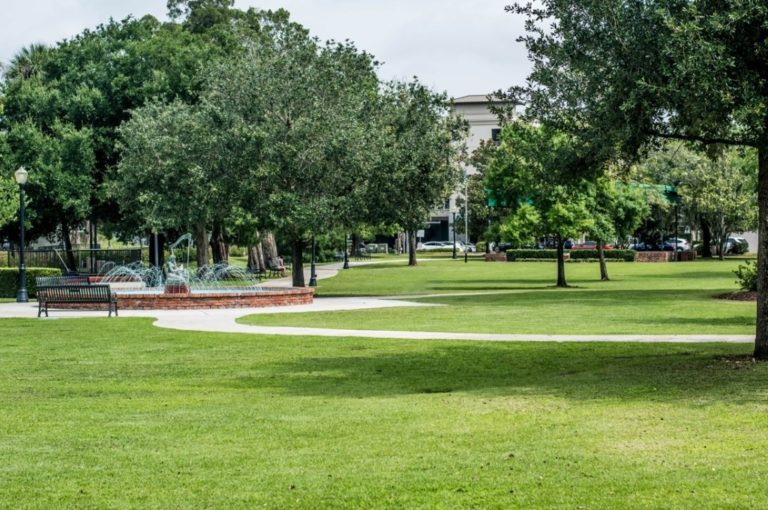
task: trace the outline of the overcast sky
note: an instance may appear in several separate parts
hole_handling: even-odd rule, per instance
[[[453,98],[469,94],[483,94],[515,84],[522,84],[530,68],[524,48],[515,40],[522,31],[522,21],[503,10],[509,0],[236,0],[236,6],[240,8],[255,7],[265,9],[286,8],[298,22],[322,39],[349,39],[384,63],[380,74],[383,79],[418,77],[436,90],[447,91]],[[137,17],[148,14],[165,20],[166,0],[3,0],[0,21],[0,61],[7,63],[21,47],[37,42],[52,44],[113,18],[120,19],[132,14]]]

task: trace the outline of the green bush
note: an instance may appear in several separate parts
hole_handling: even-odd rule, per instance
[[[239,246],[233,245],[229,247],[229,255],[233,257],[242,257],[246,256],[246,248],[241,246]]]
[[[507,257],[507,261],[516,261],[524,259],[541,259],[548,260],[557,258],[557,250],[551,249],[512,249],[506,251]]]
[[[605,250],[604,253],[606,259],[612,259],[630,262],[635,260],[636,252],[633,250]],[[598,259],[598,254],[597,250],[570,250],[570,259]]]
[[[484,253],[486,249],[486,242],[484,241],[478,241],[476,244],[476,249],[478,253]]]
[[[0,268],[0,297],[9,298],[16,297],[18,289],[19,272],[17,268]],[[61,269],[53,268],[26,268],[26,286],[30,297],[36,296],[36,287],[35,278],[46,276],[61,276]]]
[[[737,270],[733,271],[737,278],[736,284],[737,282],[742,290],[749,291],[757,291],[757,265],[756,261],[747,261],[745,265],[739,265]]]

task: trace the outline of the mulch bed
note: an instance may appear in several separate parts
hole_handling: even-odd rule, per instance
[[[719,299],[723,299],[737,301],[757,301],[757,292],[753,291],[734,291],[736,292],[731,292],[715,296]]]

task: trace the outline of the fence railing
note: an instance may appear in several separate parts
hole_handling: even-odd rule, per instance
[[[24,250],[26,267],[40,267],[59,268],[63,273],[98,274],[110,266],[130,264],[142,260],[142,248],[112,249],[79,249],[71,251],[71,258],[65,250],[47,248],[45,249],[28,249]],[[5,257],[8,267],[14,267],[18,265],[19,259],[19,250],[8,250]]]

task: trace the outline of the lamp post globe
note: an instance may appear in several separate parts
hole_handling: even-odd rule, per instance
[[[22,165],[14,174],[15,179],[19,187],[19,201],[20,199],[19,212],[20,235],[19,244],[19,281],[16,301],[20,303],[24,303],[28,302],[28,294],[26,286],[25,248],[25,187],[28,177],[28,172]]]

